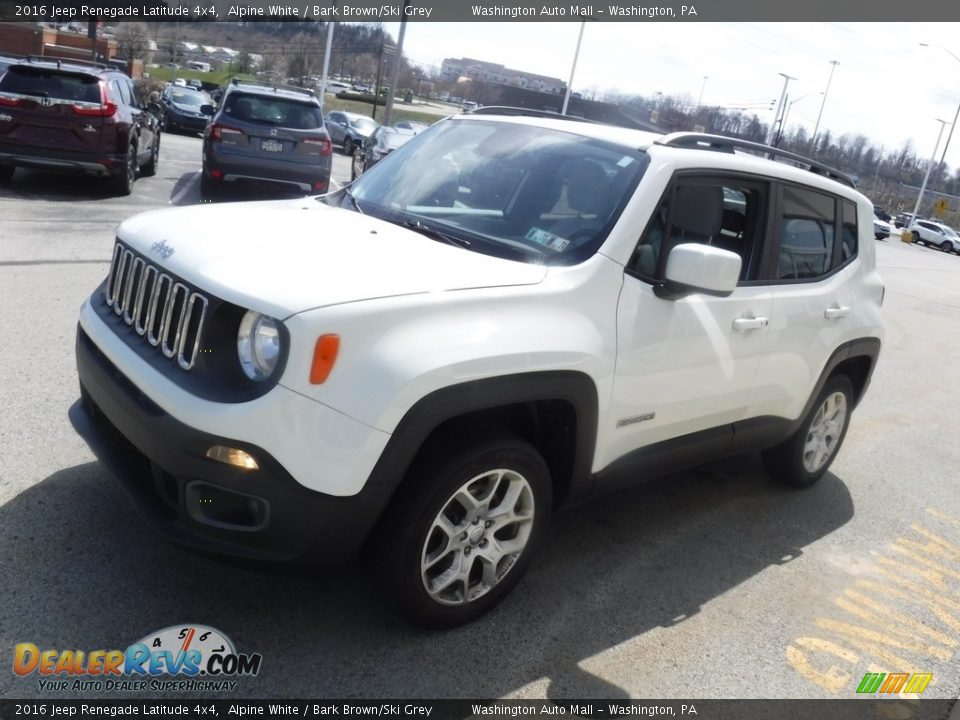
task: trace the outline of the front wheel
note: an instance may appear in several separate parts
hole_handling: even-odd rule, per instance
[[[787,485],[799,488],[811,486],[824,475],[835,457],[845,437],[853,407],[853,387],[846,375],[836,375],[828,380],[797,432],[783,443],[764,452],[763,456],[764,466],[772,476]]]
[[[546,528],[552,507],[552,488],[548,469],[541,455],[529,443],[505,433],[482,441],[448,444],[445,450],[414,466],[406,481],[408,488],[388,510],[384,526],[377,533],[375,558],[388,589],[411,620],[422,626],[436,629],[453,627],[475,619],[493,607],[511,591],[527,569]]]
[[[343,153],[346,155],[352,155],[354,148],[354,144],[350,137],[346,137],[343,142]]]

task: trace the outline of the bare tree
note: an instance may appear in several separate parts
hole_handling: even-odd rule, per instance
[[[119,55],[127,59],[141,59],[148,60],[144,56],[150,48],[150,34],[147,24],[140,22],[122,22],[116,34]]]

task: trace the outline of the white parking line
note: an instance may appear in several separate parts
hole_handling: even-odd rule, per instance
[[[189,181],[170,199],[169,204],[174,205],[191,190],[201,176],[201,172],[195,172]]]

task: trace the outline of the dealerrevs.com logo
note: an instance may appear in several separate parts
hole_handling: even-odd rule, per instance
[[[39,690],[56,691],[235,691],[239,684],[238,677],[257,676],[263,657],[258,653],[237,653],[231,640],[218,630],[205,625],[186,625],[172,626],[151,634],[122,650],[74,650],[42,649],[32,643],[18,643],[14,649],[13,672],[20,677],[38,676]]]

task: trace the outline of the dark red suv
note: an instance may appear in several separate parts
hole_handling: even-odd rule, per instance
[[[128,76],[108,66],[76,60],[32,57],[10,65],[0,78],[0,182],[10,181],[17,166],[43,170],[66,171],[110,178],[114,190],[121,195],[130,195],[138,171],[145,176],[155,175],[157,169],[160,141],[158,107],[148,109]]]

